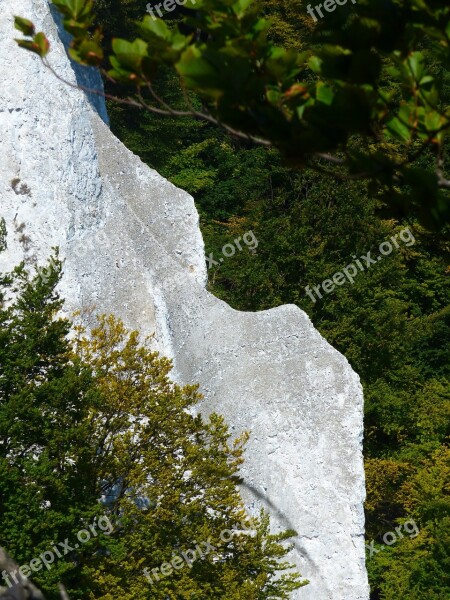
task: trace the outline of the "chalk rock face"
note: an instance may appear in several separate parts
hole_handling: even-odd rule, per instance
[[[59,31],[46,0],[0,0],[0,216],[5,217],[8,233],[8,250],[0,256],[2,271],[24,259],[30,266],[42,265],[54,246],[59,246],[66,267],[60,291],[67,301],[67,312],[81,308],[88,319],[91,314],[112,312],[122,317],[126,325],[154,335],[155,348],[174,360],[174,377],[181,383],[199,382],[205,397],[201,411],[222,413],[236,435],[245,429],[252,431],[243,472],[246,484],[242,490],[250,510],[257,511],[262,504],[270,510],[275,526],[292,527],[298,532],[292,557],[310,584],[293,594],[293,598],[308,600],[367,600],[368,588],[364,560],[363,518],[364,480],[362,456],[362,390],[358,378],[345,359],[320,336],[305,313],[292,304],[256,314],[238,312],[206,291],[206,270],[203,243],[193,199],[147,167],[109,132],[104,101],[92,98],[58,80],[35,57],[14,45],[13,13],[32,19],[51,38],[50,62],[59,75],[71,83],[100,89],[101,84],[94,72],[75,69],[67,58]]]

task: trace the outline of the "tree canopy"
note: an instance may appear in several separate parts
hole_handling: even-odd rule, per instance
[[[394,210],[415,213],[429,226],[439,225],[448,218],[450,181],[446,176],[445,142],[450,115],[445,89],[446,73],[450,58],[450,6],[440,0],[359,0],[357,5],[350,3],[329,14],[313,27],[303,26],[305,41],[300,48],[276,45],[274,28],[262,12],[265,3],[243,0],[186,0],[180,20],[171,21],[147,15],[137,24],[138,36],[133,39],[113,38],[111,48],[102,48],[102,30],[95,25],[93,0],[54,0],[53,4],[61,12],[65,29],[73,36],[70,51],[72,59],[84,65],[102,66],[107,57],[111,67],[102,69],[110,80],[130,87],[134,96],[122,100],[160,115],[192,116],[220,125],[232,134],[262,145],[274,145],[290,165],[299,168],[309,167],[336,178],[368,180],[370,193]],[[153,81],[161,67],[167,67],[177,74],[184,97],[183,108],[175,108],[156,92]],[[36,32],[33,24],[22,17],[16,17],[16,26],[26,37],[18,42],[22,47],[39,54],[48,66],[49,44],[44,32]],[[201,104],[191,101],[191,89],[198,95]]]

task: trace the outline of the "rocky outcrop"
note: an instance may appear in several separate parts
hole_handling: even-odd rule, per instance
[[[4,550],[0,546],[0,572],[3,576],[0,580],[0,600],[45,600],[41,592],[28,580],[20,574],[18,565],[12,560]]]
[[[319,335],[305,313],[291,305],[255,314],[237,312],[207,292],[204,249],[193,199],[147,167],[111,134],[103,104],[58,81],[37,58],[15,47],[11,15],[18,14],[30,18],[49,35],[53,48],[49,60],[60,75],[74,84],[79,76],[67,58],[46,0],[2,0],[0,6],[0,177],[1,211],[8,228],[8,251],[0,256],[3,270],[24,259],[30,266],[42,263],[55,245],[60,247],[66,268],[60,291],[67,300],[67,310],[82,309],[87,319],[95,312],[115,312],[130,326],[154,335],[155,348],[174,359],[174,377],[181,383],[199,382],[205,398],[201,410],[222,412],[236,435],[244,429],[252,431],[243,473],[246,484],[243,491],[250,510],[267,505],[277,525],[294,527],[298,533],[292,557],[311,584],[297,591],[295,598],[310,600],[366,600],[368,591],[364,560],[363,520],[364,478],[361,447],[363,398],[360,382],[346,360]],[[83,72],[84,80],[94,87],[101,85],[93,72]]]

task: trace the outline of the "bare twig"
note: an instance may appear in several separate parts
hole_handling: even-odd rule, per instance
[[[147,103],[139,90],[137,93],[138,100],[131,98],[124,99],[107,93],[101,90],[89,88],[85,86],[73,83],[60,76],[50,64],[47,59],[42,58],[43,65],[49,69],[58,80],[72,88],[82,91],[89,94],[93,94],[120,104],[131,106],[138,108],[144,108],[150,112],[163,116],[192,117],[209,122],[224,129],[233,136],[249,141],[258,145],[269,147],[273,146],[270,141],[236,130],[205,113],[193,110],[187,111],[181,111],[173,109],[161,98],[155,93],[149,81],[147,86],[152,96],[166,109],[164,110]],[[109,80],[117,84],[110,76],[108,76]]]
[[[447,179],[443,177],[438,177],[438,187],[441,189],[449,189],[450,191],[450,180]]]
[[[341,165],[346,164],[344,160],[337,157],[336,156],[325,153],[319,153],[315,156],[333,164]]]
[[[177,111],[173,109],[160,97],[157,94],[154,90],[150,82],[148,82],[148,88],[154,99],[162,105],[174,116],[191,116],[209,122],[226,130],[233,136],[250,141],[259,145],[269,146],[273,145],[270,141],[247,134],[234,129],[208,114],[197,111],[191,106],[189,111]],[[186,94],[184,89],[185,98],[186,100]],[[187,102],[189,106],[191,102]]]
[[[440,144],[438,148],[436,160],[436,172],[438,179],[438,187],[442,189],[450,189],[450,181],[444,176],[444,172],[445,152],[443,144]]]
[[[59,587],[61,598],[61,600],[70,600],[69,596],[66,590],[66,589],[62,583],[59,583],[58,587]]]
[[[63,83],[74,89],[85,92],[85,93],[97,95],[115,102],[132,106],[139,108],[140,106],[138,102],[132,98],[124,99],[108,94],[101,90],[89,88],[88,87],[73,83],[65,79],[58,74],[53,68],[50,64],[47,59],[43,58],[42,57],[42,61],[45,67],[49,69],[56,78]]]
[[[331,170],[321,166],[320,164],[310,162],[308,165],[309,168],[319,173],[342,180],[355,180],[368,179],[372,175],[366,172],[356,173],[350,174]],[[346,164],[344,163],[338,163],[341,164]],[[320,157],[323,158],[323,155]]]

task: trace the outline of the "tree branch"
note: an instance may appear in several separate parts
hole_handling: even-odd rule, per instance
[[[122,99],[118,97],[105,93],[104,91],[90,88],[70,82],[65,79],[58,74],[53,68],[50,64],[47,59],[43,58],[42,57],[42,61],[45,67],[49,69],[56,78],[63,83],[74,89],[90,94],[94,94],[121,104],[124,104],[137,107],[138,108],[140,107],[139,103],[131,98],[126,99]]]
[[[315,156],[333,164],[341,165],[346,164],[344,160],[337,157],[336,156],[325,153],[319,153]]]
[[[205,113],[193,110],[187,111],[181,111],[173,109],[161,98],[154,92],[150,82],[146,83],[148,88],[154,99],[166,108],[164,110],[149,104],[145,101],[140,91],[137,92],[139,101],[132,98],[123,99],[106,93],[104,91],[90,88],[70,82],[63,78],[55,71],[46,58],[42,58],[43,65],[49,69],[58,80],[72,88],[90,94],[94,94],[117,103],[138,108],[144,108],[150,112],[163,116],[187,117],[191,117],[209,122],[224,129],[233,136],[249,141],[258,145],[269,147],[273,146],[270,141],[236,130]],[[112,78],[108,76],[109,80],[117,84]]]
[[[450,180],[446,179],[444,175],[445,150],[443,144],[440,144],[437,151],[436,162],[436,172],[438,179],[438,187],[442,189],[450,189]]]

